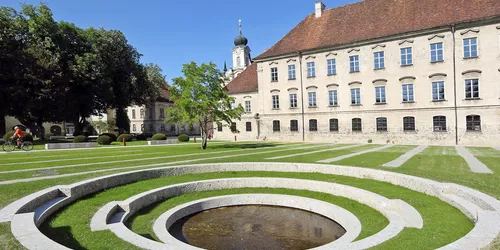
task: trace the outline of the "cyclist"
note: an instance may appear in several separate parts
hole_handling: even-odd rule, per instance
[[[24,138],[24,132],[17,126],[14,127],[15,131],[14,135],[9,138],[13,139],[17,138],[17,144],[18,148],[21,148],[21,144]]]

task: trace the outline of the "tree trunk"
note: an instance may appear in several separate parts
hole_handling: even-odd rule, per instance
[[[36,123],[38,133],[39,132],[38,136],[40,140],[44,140],[45,138],[45,128],[43,126],[43,121],[37,121]]]
[[[207,129],[208,127],[206,123],[206,117],[205,120],[201,120],[200,118],[200,129],[202,140],[201,147],[204,151],[207,147],[207,141],[208,133]]]

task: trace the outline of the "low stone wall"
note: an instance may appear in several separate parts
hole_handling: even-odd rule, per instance
[[[96,142],[85,142],[83,143],[61,143],[45,144],[45,149],[48,150],[66,149],[70,149],[89,148],[94,148],[97,146]]]
[[[156,140],[148,141],[148,145],[160,145],[177,144],[178,142],[178,140],[177,139],[173,139],[171,140]]]

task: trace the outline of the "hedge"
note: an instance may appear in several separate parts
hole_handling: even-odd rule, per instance
[[[122,134],[118,136],[117,140],[118,142],[122,142],[123,140],[124,137],[127,142],[131,142],[133,139],[133,138],[130,134]]]
[[[97,143],[100,145],[109,145],[113,142],[112,141],[111,137],[110,137],[106,135],[102,135],[97,138]]]
[[[167,140],[167,136],[166,135],[161,133],[158,133],[152,136],[152,140]]]
[[[107,135],[106,136],[110,137],[112,141],[116,141],[117,140],[117,136],[115,134],[111,133],[103,133],[99,136]]]
[[[87,137],[83,135],[78,135],[80,136],[76,136],[73,140],[73,143],[78,143],[87,142]]]
[[[136,140],[140,141],[144,141],[147,140],[147,135],[145,134],[139,134],[135,136]]]
[[[188,135],[184,134],[180,134],[178,137],[178,141],[181,142],[188,142],[190,139]]]

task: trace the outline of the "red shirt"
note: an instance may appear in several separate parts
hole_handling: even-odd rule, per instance
[[[20,129],[19,128],[17,129],[16,130],[14,134],[15,135],[17,135],[19,137],[23,137],[24,136],[24,132]]]

